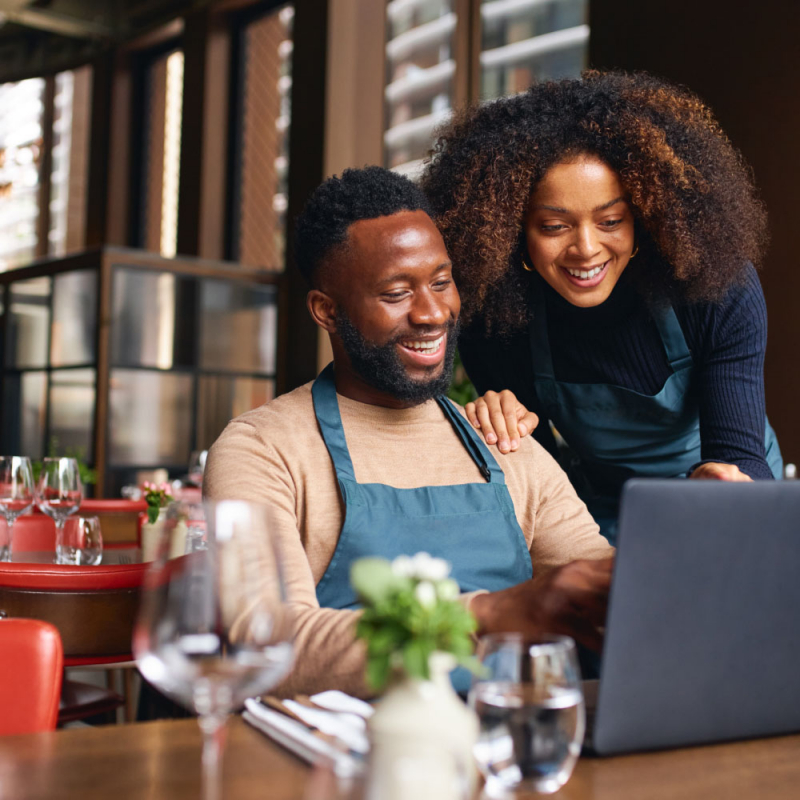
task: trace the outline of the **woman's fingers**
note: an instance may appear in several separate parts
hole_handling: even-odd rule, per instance
[[[521,437],[530,434],[535,430],[539,423],[539,417],[533,412],[527,410],[525,406],[518,404],[516,410],[518,423],[517,424],[518,431]]]
[[[695,479],[705,479],[720,480],[734,482],[749,482],[753,479],[741,471],[737,465],[716,462],[708,462],[701,465],[691,472],[690,478]]]
[[[481,431],[487,443],[496,445],[501,452],[506,453],[518,449],[521,437],[532,432],[538,424],[538,416],[521,404],[511,390],[504,390],[499,393],[490,390],[484,396],[479,398],[473,403],[468,403],[465,409],[470,423]]]

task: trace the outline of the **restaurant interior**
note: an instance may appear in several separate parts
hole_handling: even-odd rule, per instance
[[[377,163],[416,180],[440,127],[462,106],[517,94],[536,81],[578,76],[586,67],[643,70],[691,88],[710,106],[751,167],[770,220],[770,244],[760,276],[770,318],[765,377],[767,410],[787,464],[800,460],[800,377],[796,355],[800,271],[793,266],[795,221],[800,212],[797,153],[800,5],[768,0],[749,10],[721,0],[296,0],[4,0],[0,4],[0,454],[29,457],[38,476],[50,457],[75,459],[82,495],[72,515],[96,520],[103,533],[96,561],[51,563],[55,539],[69,534],[70,520],[36,507],[14,521],[12,564],[0,566],[0,629],[19,617],[55,625],[60,645],[46,625],[34,653],[20,635],[0,647],[0,752],[0,797],[200,797],[201,734],[174,696],[167,699],[141,679],[131,642],[154,540],[167,514],[148,518],[148,501],[159,490],[190,506],[200,503],[203,458],[230,420],[314,379],[331,358],[330,346],[306,311],[307,285],[294,264],[292,226],[315,186],[347,168]],[[800,738],[782,738],[607,759],[580,759],[574,775],[557,796],[575,798],[791,797],[800,781]],[[411,794],[367,788],[335,769],[314,767],[236,719],[229,732],[224,765],[224,798],[410,798]],[[16,673],[34,673],[48,660],[29,706],[15,698]],[[197,529],[190,518],[168,546],[187,554]],[[56,699],[47,696],[47,671],[58,675]],[[204,772],[203,798],[215,798]]]

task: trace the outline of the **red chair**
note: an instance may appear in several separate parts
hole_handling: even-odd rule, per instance
[[[54,625],[60,633],[63,644],[64,666],[133,667],[131,640],[144,574],[149,564],[107,565],[87,567],[24,563],[1,563],[0,568],[0,611],[11,617],[23,617],[44,620]],[[59,723],[113,710],[125,701],[119,694],[100,687],[65,680]]]
[[[58,716],[63,667],[63,653],[61,640],[57,629],[49,623],[32,619],[2,619],[0,623],[0,662],[3,666],[0,682],[0,735],[31,733],[51,730],[55,728]]]
[[[147,505],[145,501],[139,501],[107,499],[87,499],[82,502],[77,514],[87,516],[99,516],[102,529],[105,549],[140,546],[141,513],[146,511]],[[55,551],[55,522],[36,508],[32,512],[19,517],[14,526],[13,552],[18,553],[39,551],[44,552]],[[0,541],[6,541],[6,521],[0,518]]]

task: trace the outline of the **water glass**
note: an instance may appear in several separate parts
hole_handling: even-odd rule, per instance
[[[531,639],[518,634],[509,633],[482,637],[476,654],[484,667],[484,673],[473,680],[468,700],[480,719],[479,739],[474,751],[478,766],[486,780],[486,793],[494,797],[514,790],[550,793],[557,791],[569,779],[579,755],[585,731],[585,711],[575,642],[567,637],[553,636]]]
[[[60,563],[78,565],[99,565],[102,560],[103,541],[99,517],[93,516],[79,516],[67,519],[64,526]]]
[[[177,502],[169,505],[161,531],[157,557],[148,571],[133,639],[133,650],[140,672],[153,686],[198,714],[203,738],[202,800],[220,800],[220,767],[226,717],[249,697],[258,696],[274,686],[288,672],[293,654],[294,619],[285,596],[281,562],[267,508],[238,501],[223,501],[205,504],[206,547],[169,560],[174,529],[198,513]]]
[[[34,499],[34,488],[32,468],[29,458],[18,456],[0,456],[0,514],[6,519],[7,533],[7,539],[5,544],[0,545],[0,561],[11,561],[13,538],[13,526],[16,518],[31,509]]]
[[[56,564],[74,564],[71,554],[64,547],[64,525],[67,518],[79,509],[83,496],[83,491],[77,461],[73,458],[45,458],[39,480],[37,494],[37,504],[43,512],[54,519],[56,527]]]

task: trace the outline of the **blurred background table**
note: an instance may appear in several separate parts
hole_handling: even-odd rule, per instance
[[[197,800],[200,792],[200,736],[196,720],[171,720],[98,729],[86,728],[53,733],[0,738],[0,786],[3,798],[18,800],[68,800],[112,797],[117,800]],[[679,800],[795,800],[800,782],[800,736],[794,736],[606,759],[581,759],[569,784],[552,797],[567,800]],[[224,767],[225,800],[253,800],[267,796],[272,800],[339,800],[360,798],[360,792],[339,792],[325,774],[309,767],[237,718],[231,721]]]

